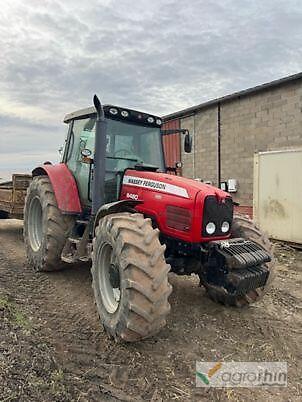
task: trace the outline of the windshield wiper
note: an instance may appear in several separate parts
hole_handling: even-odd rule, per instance
[[[134,165],[135,169],[142,171],[151,171],[155,172],[159,170],[159,167],[154,165],[149,164],[140,163],[138,164]]]
[[[130,158],[120,157],[106,156],[106,158],[111,159],[119,160],[119,159],[131,161],[135,162],[139,162],[139,160],[138,159]]]

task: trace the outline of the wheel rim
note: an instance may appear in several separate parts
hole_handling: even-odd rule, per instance
[[[118,309],[120,301],[121,294],[120,285],[120,276],[118,267],[112,262],[113,250],[110,244],[104,244],[99,252],[97,266],[98,264],[98,277],[100,294],[103,302],[104,306],[109,314],[113,314]]]
[[[43,233],[43,215],[42,206],[38,195],[31,200],[29,208],[28,221],[28,233],[31,247],[34,251],[38,251],[42,243]]]

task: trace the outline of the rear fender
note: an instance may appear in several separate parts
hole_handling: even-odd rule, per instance
[[[115,213],[124,212],[133,212],[133,213],[137,212],[134,208],[138,205],[143,203],[143,201],[137,200],[118,200],[120,201],[105,204],[99,208],[94,222],[94,226],[93,233],[95,233],[95,230],[99,223],[100,219],[107,215]]]
[[[69,214],[82,214],[82,208],[79,196],[77,185],[75,180],[71,172],[68,168],[64,163],[60,163],[55,165],[48,164],[35,168],[32,172],[33,177],[38,176],[47,175],[52,185],[58,206],[62,213]]]

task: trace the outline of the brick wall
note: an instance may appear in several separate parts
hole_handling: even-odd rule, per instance
[[[232,178],[237,179],[239,184],[238,191],[233,198],[243,206],[252,206],[253,192],[253,159],[254,152],[302,147],[302,81],[296,81],[278,87],[245,96],[239,99],[225,102],[221,104],[221,167],[222,181]],[[215,105],[196,113],[196,115],[181,119],[181,128],[189,128],[194,138],[194,145],[192,154],[182,154],[182,159],[184,164],[183,175],[189,177],[198,177],[204,180],[211,180],[217,186],[217,106]]]

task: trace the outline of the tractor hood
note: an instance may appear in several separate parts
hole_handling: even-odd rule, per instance
[[[229,194],[215,187],[189,179],[160,172],[144,171],[127,169],[124,174],[122,187],[121,188],[120,199],[125,200],[129,199],[139,202],[135,208],[137,211],[152,219],[154,223],[160,230],[161,234],[170,238],[178,239],[190,243],[200,243],[215,240],[225,239],[229,237],[230,231],[222,232],[222,224],[227,222],[231,228],[233,209],[233,203]],[[214,232],[210,233],[206,231],[206,227],[209,222],[214,226]]]
[[[181,198],[194,200],[199,192],[202,192],[204,197],[211,195],[216,197],[221,200],[231,196],[227,193],[213,186],[191,179],[159,172],[140,171],[129,169],[125,172],[123,180],[123,185],[134,190],[138,188],[176,196]]]

